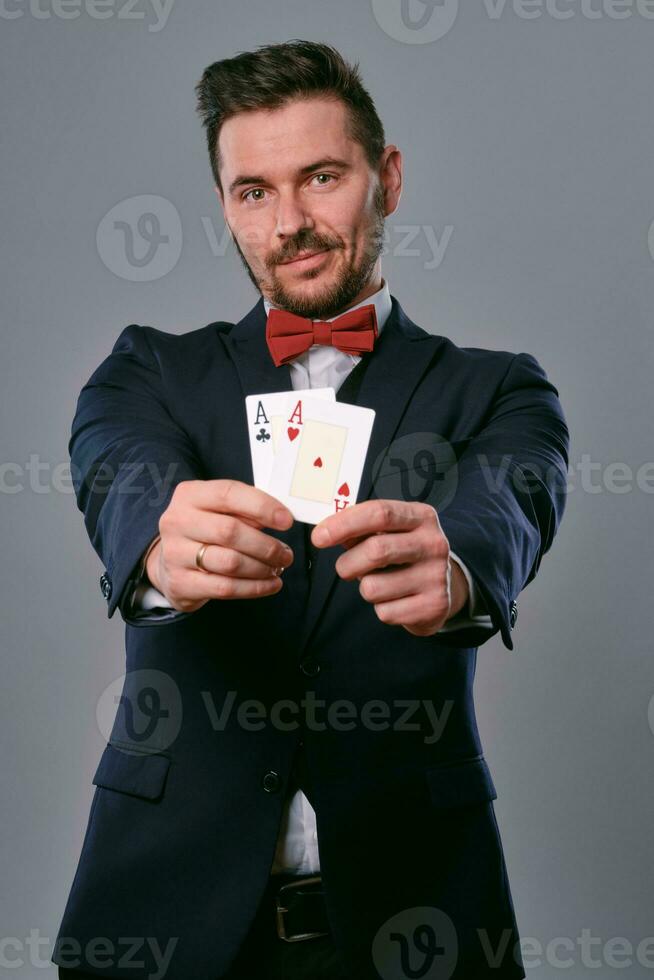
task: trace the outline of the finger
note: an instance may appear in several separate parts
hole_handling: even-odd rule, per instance
[[[258,488],[237,480],[219,479],[220,480],[192,481],[181,485],[181,493],[187,493],[195,506],[213,513],[226,513],[250,517],[261,527],[288,529],[294,521],[292,513],[283,503],[273,496]]]
[[[386,602],[421,593],[425,590],[427,570],[423,564],[406,566],[396,569],[368,574],[363,576],[359,585],[359,591],[365,600],[374,604]]]
[[[384,568],[390,565],[403,565],[420,561],[425,558],[424,544],[415,532],[396,532],[388,534],[377,534],[367,537],[338,557],[335,563],[337,574],[345,580],[351,580],[367,574],[378,568]]]
[[[434,624],[444,625],[449,607],[447,601],[436,605],[426,600],[425,596],[417,594],[375,604],[374,608],[379,619],[386,624],[408,626],[412,627],[416,635],[432,635],[435,631]]]
[[[330,515],[314,527],[311,533],[311,542],[318,547],[330,547],[357,536],[368,535],[380,531],[393,531],[408,530],[417,526],[425,520],[428,510],[435,514],[434,509],[428,505],[394,500],[376,499],[362,502]]]
[[[276,570],[282,570],[290,564],[289,559],[285,557],[285,564],[276,566],[265,563],[233,549],[209,543],[202,554],[202,570],[209,573],[238,578],[259,579],[268,577]],[[189,542],[192,559],[184,564],[187,567],[197,566],[196,557],[202,542]]]
[[[176,556],[181,564],[187,567],[195,567],[195,556],[201,543],[218,545],[239,552],[271,567],[288,566],[293,562],[293,550],[283,541],[251,525],[248,520],[229,514],[214,514],[194,509],[183,523],[180,529],[185,539],[184,551]]]
[[[281,577],[272,575],[259,579],[240,579],[218,574],[209,574],[200,570],[196,571],[189,570],[185,573],[181,589],[184,599],[190,602],[202,599],[241,599],[256,598],[277,593],[282,588],[283,584]],[[174,601],[176,597],[174,593],[170,597]]]

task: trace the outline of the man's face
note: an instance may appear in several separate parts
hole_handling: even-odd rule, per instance
[[[255,287],[273,304],[311,319],[334,316],[358,299],[370,283],[378,283],[385,216],[396,208],[401,185],[400,154],[394,146],[385,148],[378,173],[369,168],[361,145],[346,137],[346,109],[342,102],[323,98],[292,101],[280,109],[242,112],[223,123],[219,137],[222,193],[217,189],[236,248]],[[296,257],[319,252],[303,260]]]

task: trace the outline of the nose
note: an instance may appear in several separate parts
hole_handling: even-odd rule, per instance
[[[302,205],[295,193],[290,193],[285,195],[280,194],[278,201],[277,217],[275,233],[280,238],[292,237],[303,229],[313,228],[314,223],[310,215]]]

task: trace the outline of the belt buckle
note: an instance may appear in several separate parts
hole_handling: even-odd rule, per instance
[[[290,935],[287,932],[284,914],[290,910],[284,905],[282,893],[288,892],[301,887],[322,882],[322,876],[314,876],[316,877],[303,878],[296,882],[290,882],[281,887],[275,897],[276,905],[276,918],[277,934],[279,938],[287,942],[296,942],[329,935],[327,932],[316,932],[298,933]]]

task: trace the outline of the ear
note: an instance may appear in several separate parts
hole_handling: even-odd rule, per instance
[[[219,203],[221,207],[223,218],[227,225],[227,219],[225,211],[225,204],[223,194],[219,186],[214,185],[214,189],[218,198]]]
[[[394,213],[399,204],[402,188],[402,153],[396,146],[391,144],[384,149],[379,173],[381,184],[384,189],[386,216]]]

